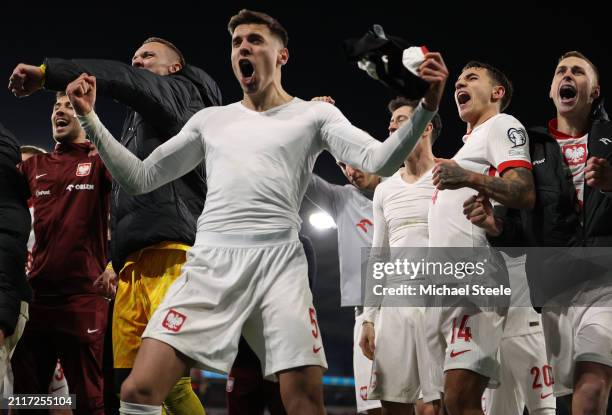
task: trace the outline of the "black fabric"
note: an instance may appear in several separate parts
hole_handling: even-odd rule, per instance
[[[353,38],[343,41],[343,48],[345,55],[349,61],[354,62],[365,60],[372,62],[375,66],[378,80],[396,93],[410,99],[418,99],[424,96],[428,88],[428,84],[420,78],[405,68],[402,62],[403,51],[413,45],[401,38],[394,36],[387,36],[380,25],[375,25],[365,35],[358,39]]]
[[[31,227],[31,219],[27,203],[28,192],[26,183],[15,167],[21,160],[19,145],[14,135],[0,123],[0,324],[5,336],[10,336],[14,331],[18,319],[21,301],[31,301],[31,291],[25,279],[25,264],[27,256],[27,242]]]
[[[500,247],[612,247],[612,195],[606,194],[585,184],[583,209],[578,208],[577,196],[570,169],[564,162],[560,147],[555,138],[548,134],[548,128],[536,127],[529,130],[531,160],[533,164],[533,174],[536,193],[536,203],[533,210],[509,210],[504,222],[503,232],[497,237],[488,237],[492,245]],[[600,278],[605,276],[584,267],[585,263],[565,255],[563,250],[550,251],[547,257],[526,256],[526,269],[533,303],[539,305],[556,295],[587,279]],[[607,118],[602,106],[596,113],[600,116],[593,121],[588,136],[588,156],[605,158],[612,164],[612,143],[601,138],[612,138],[612,123]]]
[[[309,286],[312,291],[315,284],[317,275],[317,268],[316,255],[313,244],[309,237],[303,234],[299,234],[299,238],[304,250],[307,261],[308,267],[308,274]]]
[[[98,93],[113,98],[129,107],[129,111],[123,127],[121,143],[140,159],[144,159],[157,147],[179,132],[188,119],[205,106],[221,105],[221,93],[215,81],[203,70],[188,65],[179,72],[166,76],[162,76],[115,61],[101,60],[69,60],[48,58],[44,61],[47,66],[45,87],[54,90],[63,90],[69,82],[84,72],[96,76]],[[126,193],[114,182],[111,203],[111,259],[116,272],[120,271],[128,255],[141,249],[165,241],[175,241],[190,245],[194,244],[197,219],[202,212],[206,195],[205,168],[203,163],[190,173],[147,194],[134,196]]]

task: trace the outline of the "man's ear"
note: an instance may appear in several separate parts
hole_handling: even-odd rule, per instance
[[[593,87],[591,93],[591,98],[594,100],[600,97],[601,92],[600,85],[597,85]]]
[[[496,86],[494,86],[492,92],[491,96],[493,101],[497,102],[501,102],[501,101],[505,95],[506,92],[504,87],[500,85]]]
[[[168,70],[170,74],[175,73],[181,70],[182,69],[182,65],[179,63],[174,63],[168,67]]]
[[[289,52],[287,48],[285,47],[279,51],[277,62],[277,63],[282,66],[286,64],[288,62],[289,56]]]

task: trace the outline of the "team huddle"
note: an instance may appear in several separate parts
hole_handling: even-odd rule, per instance
[[[104,414],[102,355],[109,298],[115,299],[111,326],[114,370],[121,414],[204,414],[204,409],[190,386],[190,368],[230,373],[244,339],[260,363],[260,377],[276,381],[282,414],[325,414],[322,379],[327,363],[309,284],[309,264],[299,237],[299,209],[304,197],[331,214],[338,226],[342,307],[355,307],[353,358],[357,412],[378,414],[524,414],[556,414],[557,401],[576,414],[606,414],[612,379],[612,270],[582,274],[537,307],[484,306],[465,299],[454,306],[394,307],[387,303],[365,307],[361,268],[373,258],[360,258],[362,248],[498,248],[515,297],[544,298],[536,281],[556,258],[542,259],[517,247],[606,247],[612,245],[612,147],[612,125],[602,107],[597,67],[580,52],[566,52],[557,63],[549,93],[558,114],[544,128],[527,128],[505,111],[512,99],[512,83],[502,71],[486,63],[469,61],[455,81],[454,98],[460,119],[467,124],[462,147],[452,159],[435,158],[431,147],[436,140],[457,140],[444,135],[438,110],[449,73],[440,53],[424,51],[417,73],[429,85],[421,100],[398,97],[390,102],[389,136],[380,142],[348,121],[328,96],[306,101],[288,94],[281,85],[281,69],[288,61],[288,34],[278,21],[265,14],[244,9],[230,20],[232,70],[243,91],[243,100],[222,107],[218,86],[203,70],[187,65],[180,51],[166,39],[149,38],[134,55],[131,66],[111,61],[47,59],[42,66],[17,65],[8,86],[16,96],[27,96],[44,87],[58,92],[52,116],[55,151],[22,161],[13,175],[25,182],[21,200],[31,199],[35,243],[28,278],[34,296],[24,282],[14,283],[9,312],[0,313],[0,384],[17,394],[48,392],[59,357],[70,391],[80,397],[75,413]],[[94,108],[97,94],[112,97],[130,108],[121,137],[116,139],[105,127]],[[312,174],[315,161],[324,149],[334,156],[350,184],[337,187]],[[12,244],[11,260],[0,256],[1,276],[20,273],[13,258],[25,261],[25,236]],[[14,171],[16,140],[2,128],[3,146],[10,147]],[[110,263],[106,260],[110,211]]]

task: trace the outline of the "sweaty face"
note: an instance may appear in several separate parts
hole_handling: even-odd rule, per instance
[[[267,26],[260,24],[244,24],[236,27],[232,37],[231,63],[233,71],[243,90],[246,94],[254,94],[260,92],[273,82],[281,65],[287,61],[287,49],[283,47],[281,41],[271,34]]]
[[[75,114],[71,104],[67,96],[60,96],[56,101],[53,107],[53,111],[51,117],[53,138],[58,142],[70,142],[76,139],[82,132],[81,126],[75,117]]]
[[[380,182],[380,177],[372,174],[366,173],[360,170],[346,164],[342,162],[338,162],[338,164],[341,168],[345,176],[351,184],[361,190],[369,190],[373,191],[378,183]]]
[[[391,134],[401,127],[400,126],[412,116],[413,112],[413,108],[409,106],[405,105],[396,109],[392,114],[389,125],[388,130],[390,134]]]
[[[478,119],[480,115],[491,108],[491,105],[495,105],[493,99],[494,92],[497,89],[488,73],[488,70],[484,68],[468,68],[459,77],[455,85],[455,99],[460,118],[465,122],[470,122],[473,120]]]
[[[595,73],[589,64],[581,58],[575,57],[569,57],[564,59],[558,64],[551,84],[550,95],[559,114],[564,115],[568,115],[575,112],[580,113],[590,110],[593,100],[599,96],[599,87],[597,82]]]
[[[135,53],[132,59],[132,66],[148,70],[151,72],[164,76],[175,72],[180,69],[180,65],[178,57],[169,47],[161,43],[155,42],[150,42],[141,46]]]

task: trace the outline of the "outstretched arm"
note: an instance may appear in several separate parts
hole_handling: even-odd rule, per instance
[[[431,85],[421,104],[416,108],[412,117],[382,143],[374,139],[367,133],[351,125],[338,110],[331,106],[320,106],[326,112],[321,127],[321,131],[324,147],[328,150],[337,158],[351,165],[367,172],[385,176],[391,176],[416,145],[437,110],[448,75],[448,71],[440,54],[436,53],[428,53],[420,69],[421,77]]]
[[[178,134],[152,152],[143,162],[121,145],[103,125],[93,110],[95,99],[96,88],[95,77],[83,74],[78,78],[69,84],[66,91],[81,124],[86,132],[89,139],[95,144],[102,159],[115,180],[128,192],[134,194],[146,193],[182,176],[192,170],[200,163],[204,156],[204,150],[198,125],[198,117],[193,117]]]
[[[82,73],[87,73],[96,77],[99,94],[110,97],[135,110],[151,122],[175,123],[177,116],[183,115],[192,99],[183,99],[198,93],[192,85],[176,76],[163,76],[116,61],[96,59],[77,59],[71,60],[56,58],[47,58],[44,65],[36,66],[21,63],[15,67],[9,81],[9,88],[14,95],[22,97],[29,95],[44,87],[51,90],[65,90],[67,85]],[[221,99],[219,90],[213,79],[202,71],[200,74],[210,94],[202,98],[205,105],[220,105]],[[184,71],[191,70],[188,66]]]

